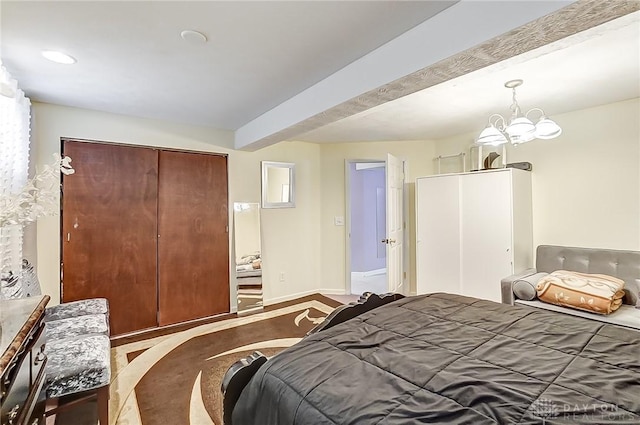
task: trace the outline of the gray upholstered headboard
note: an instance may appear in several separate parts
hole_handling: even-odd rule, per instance
[[[635,305],[640,291],[640,252],[632,251],[569,247],[561,246],[541,245],[537,247],[536,266],[536,271],[550,273],[556,270],[566,270],[587,273],[604,274],[620,278],[625,281],[625,289],[626,295],[624,303]]]

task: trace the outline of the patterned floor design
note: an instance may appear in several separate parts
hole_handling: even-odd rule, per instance
[[[173,424],[196,425],[221,425],[221,405],[220,384],[223,374],[232,363],[256,350],[260,350],[267,356],[272,355],[296,342],[336,307],[337,303],[318,294],[296,303],[253,315],[206,324],[180,332],[119,346],[112,349],[112,364],[113,378],[111,386],[110,425],[160,425]]]

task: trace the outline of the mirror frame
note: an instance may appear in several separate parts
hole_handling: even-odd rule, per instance
[[[262,196],[262,208],[295,208],[295,164],[286,162],[263,161],[261,162],[262,172],[261,186]],[[268,172],[270,168],[287,168],[289,171],[289,202],[269,202],[267,198],[268,194]]]

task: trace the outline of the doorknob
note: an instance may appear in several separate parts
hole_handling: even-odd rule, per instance
[[[390,239],[386,238],[388,239],[384,239],[380,242],[387,244],[392,244],[396,242],[394,239]]]

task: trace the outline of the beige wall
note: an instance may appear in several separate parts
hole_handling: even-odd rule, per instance
[[[44,104],[35,103],[33,114],[33,154],[40,166],[49,162],[51,153],[58,151],[61,136],[224,153],[229,155],[229,202],[260,202],[260,160],[291,162],[296,163],[296,208],[262,210],[262,221],[265,301],[269,303],[323,290],[340,294],[345,288],[346,226],[334,226],[334,216],[345,216],[345,159],[385,160],[387,152],[407,161],[409,209],[410,289],[415,291],[414,182],[416,177],[434,174],[436,156],[467,152],[476,134],[466,134],[436,141],[321,144],[285,142],[254,152],[244,152],[231,150],[232,134],[228,132]],[[539,140],[508,150],[508,162],[528,161],[533,164],[533,209],[534,245],[549,244],[640,250],[640,99],[635,99],[552,117],[565,129],[563,135],[557,139],[545,141]],[[58,301],[59,219],[55,217],[38,221],[38,272],[45,291]],[[232,294],[236,283],[231,279]],[[443,168],[453,166],[449,160]]]
[[[61,137],[75,138],[222,153],[228,154],[229,202],[260,202],[260,160],[292,162],[296,164],[297,206],[293,209],[262,210],[264,272],[263,277],[265,301],[272,302],[287,298],[295,294],[315,292],[321,285],[319,278],[320,237],[319,220],[320,200],[316,195],[319,191],[319,177],[320,173],[319,146],[307,143],[285,142],[254,152],[235,151],[229,148],[233,143],[233,136],[231,132],[118,115],[40,103],[34,103],[32,114],[32,154],[38,167],[49,163],[53,152],[59,152]],[[38,272],[44,292],[52,296],[52,305],[59,301],[59,217],[51,217],[38,221]],[[230,252],[230,270],[235,270],[233,263],[234,254]],[[231,292],[235,294],[235,279],[231,276]],[[280,271],[285,273],[285,282],[279,282]],[[232,223],[231,210],[228,223]],[[235,306],[235,295],[231,303]]]
[[[508,147],[507,162],[529,161],[533,164],[532,181],[534,247],[543,244],[551,244],[586,247],[640,250],[640,99],[629,100],[573,112],[551,117],[564,129],[560,137],[550,140],[537,140],[515,147]],[[468,150],[476,133],[457,136],[437,141],[435,150],[439,156]]]
[[[416,177],[432,173],[435,143],[425,141],[413,141],[409,142],[393,142],[321,144],[322,164],[322,204],[320,225],[322,237],[322,287],[338,290],[345,290],[346,266],[346,226],[334,226],[334,216],[342,216],[346,218],[345,165],[345,160],[386,160],[387,152],[406,161],[407,173],[405,180],[407,185],[409,221],[408,226],[409,236],[408,240],[410,257],[409,281],[411,291],[415,291],[415,243],[413,238],[415,221],[414,190]]]

